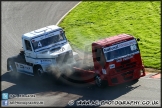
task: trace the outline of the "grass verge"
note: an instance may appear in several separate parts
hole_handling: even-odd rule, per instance
[[[136,37],[139,37],[141,41],[140,40],[139,45],[141,52],[142,57],[145,67],[153,68],[157,69],[161,69],[161,62],[160,58],[161,54],[160,43],[161,17],[160,1],[139,1],[135,2],[131,1],[132,2],[126,1],[125,2],[119,1],[96,1],[98,2],[90,1],[86,1],[81,3],[66,16],[59,25],[59,26],[63,27],[66,32],[66,35],[68,39],[73,47],[77,47],[81,50],[85,50],[85,47],[90,46],[92,42],[111,36],[112,36],[123,33],[130,34]]]

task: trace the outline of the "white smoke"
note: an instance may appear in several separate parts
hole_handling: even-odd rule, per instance
[[[66,63],[64,62],[61,63],[61,65],[53,66],[50,67],[49,70],[53,74],[55,78],[60,80],[64,83],[67,83],[71,85],[80,86],[86,86],[88,83],[88,81],[86,85],[85,79],[86,80],[92,79],[94,78],[93,75],[89,75],[88,73],[81,71],[77,71],[72,67],[74,67],[85,70],[89,70],[93,69],[93,62],[92,55],[92,51],[88,51],[85,47],[85,51],[83,51],[73,47],[73,51],[77,52],[79,56],[77,59],[77,60],[72,61],[72,60],[67,61]],[[88,47],[91,45],[87,45]],[[84,73],[84,77],[83,75]],[[66,77],[63,77],[64,76]],[[82,83],[83,82],[85,83]]]

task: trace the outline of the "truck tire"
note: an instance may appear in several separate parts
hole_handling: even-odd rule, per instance
[[[139,78],[137,79],[132,80],[133,83],[137,83],[139,80]]]
[[[37,66],[35,70],[36,72],[35,71],[35,76],[40,77],[44,76],[43,75],[43,70],[41,66]]]
[[[95,78],[95,84],[100,88],[104,88],[108,86],[107,81],[102,80],[98,74]]]

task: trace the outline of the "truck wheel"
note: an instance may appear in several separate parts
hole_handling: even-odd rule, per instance
[[[35,75],[39,77],[42,77],[43,75],[43,70],[41,66],[38,66],[36,69],[36,74]]]
[[[139,80],[139,78],[137,79],[132,80],[133,83],[137,83]]]
[[[101,88],[105,88],[107,85],[107,81],[102,80],[98,75],[95,77],[95,82],[98,87]]]

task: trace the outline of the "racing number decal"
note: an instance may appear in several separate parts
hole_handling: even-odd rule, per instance
[[[131,45],[130,47],[132,51],[137,49],[136,45]]]
[[[42,45],[40,41],[38,43],[38,47],[42,47]]]
[[[115,64],[111,64],[110,66],[109,64],[110,69],[111,69],[115,68]]]

